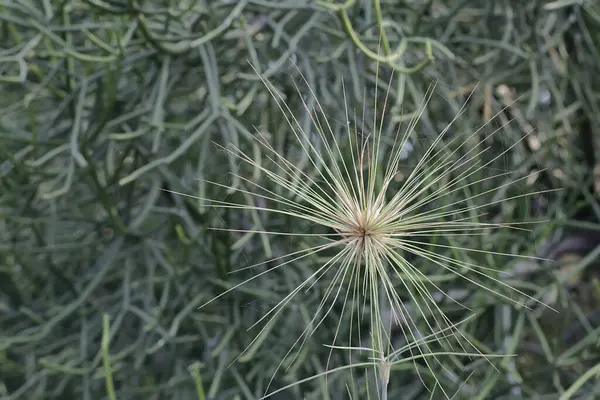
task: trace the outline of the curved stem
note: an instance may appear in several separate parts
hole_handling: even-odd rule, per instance
[[[385,32],[385,27],[384,27],[380,0],[374,0],[376,19],[379,26],[381,30],[381,35],[382,43],[385,55],[389,57],[391,54],[391,50],[390,46],[389,41]]]
[[[407,40],[403,39],[395,52],[392,52],[389,44],[389,40],[382,26],[381,15],[381,10],[378,6],[377,18],[381,29],[381,38],[385,54],[385,57],[370,50],[361,40],[353,28],[347,12],[347,7],[336,9],[344,29],[354,44],[366,55],[370,58],[376,61],[385,63],[392,66],[401,73],[410,74],[417,72],[421,70],[434,60],[432,48],[431,40],[426,40],[425,46],[426,50],[426,58],[420,63],[412,67],[406,67],[399,65],[397,61],[404,53],[407,47]],[[375,0],[377,5],[379,1]]]

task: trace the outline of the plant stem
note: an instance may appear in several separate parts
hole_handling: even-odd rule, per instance
[[[383,362],[380,366],[380,371],[379,390],[380,394],[379,399],[382,400],[387,400],[388,397],[387,394],[388,379],[386,379],[387,373],[388,372],[384,372],[384,368],[388,368],[387,365],[386,366]]]
[[[384,329],[378,324],[374,326],[374,344],[376,352],[379,354],[380,359],[378,369],[379,376],[378,377],[378,400],[387,400],[387,389],[389,381],[390,369],[390,365],[387,361],[385,356],[387,347],[384,343],[384,335],[381,330]],[[385,294],[385,289],[382,282],[381,285],[381,289],[378,294],[380,297],[377,302],[378,312],[381,317],[381,312],[385,309],[384,305],[386,300]]]

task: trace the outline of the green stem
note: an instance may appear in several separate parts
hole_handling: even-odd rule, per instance
[[[425,46],[426,58],[416,65],[411,67],[405,67],[398,64],[399,58],[403,55],[406,50],[408,42],[408,38],[403,38],[396,50],[392,52],[388,38],[383,27],[384,23],[381,8],[380,0],[375,0],[375,8],[377,21],[381,30],[381,39],[385,56],[383,56],[370,50],[367,46],[360,38],[353,27],[348,14],[347,9],[354,5],[355,0],[348,0],[342,5],[334,5],[320,1],[317,3],[337,13],[344,30],[354,44],[367,56],[375,61],[387,64],[394,67],[399,73],[410,74],[418,72],[422,70],[434,60],[432,49],[432,40],[426,39]]]
[[[379,391],[380,395],[379,399],[382,400],[387,400],[388,396],[387,395],[387,390],[389,379],[388,380],[389,374],[389,372],[385,372],[384,369],[388,369],[389,371],[389,366],[386,364],[382,362],[380,365],[380,372]]]
[[[589,380],[595,375],[600,375],[600,363],[590,369],[574,382],[569,388],[569,389],[562,394],[559,400],[567,400],[571,399],[580,388]]]
[[[385,355],[389,349],[384,343],[384,338],[385,336],[382,331],[384,329],[380,323],[382,306],[385,302],[385,297],[383,294],[385,291],[385,287],[377,293],[380,298],[376,300],[377,315],[375,324],[372,328],[373,332],[373,347],[379,359],[377,374],[378,385],[377,383],[378,400],[388,400],[387,391],[391,366],[387,361]],[[385,284],[381,283],[382,287]]]

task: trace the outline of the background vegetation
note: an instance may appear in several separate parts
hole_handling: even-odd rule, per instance
[[[303,111],[293,83],[300,78],[292,60],[307,78],[334,124],[345,120],[340,81],[344,78],[351,110],[372,104],[378,51],[378,6],[391,50],[405,46],[391,94],[393,103],[385,126],[390,132],[413,114],[431,83],[438,81],[436,92],[418,128],[413,157],[451,120],[469,93],[476,91],[455,129],[475,129],[517,98],[521,99],[498,118],[497,126],[514,118],[493,146],[500,153],[534,127],[536,132],[513,148],[497,168],[514,172],[510,180],[537,170],[546,170],[521,188],[527,193],[561,187],[561,192],[530,197],[527,201],[507,202],[493,212],[505,219],[547,220],[517,234],[502,232],[464,244],[477,248],[538,255],[559,261],[529,264],[488,255],[486,262],[510,271],[510,283],[539,297],[560,313],[535,306],[532,311],[520,309],[459,280],[438,278],[478,314],[463,327],[466,334],[490,352],[519,354],[490,366],[483,360],[447,359],[448,367],[464,378],[470,376],[461,393],[468,399],[592,399],[599,395],[600,285],[597,280],[600,227],[600,206],[594,180],[594,147],[599,125],[600,7],[594,1],[364,0],[254,0],[224,1],[160,0],[0,0],[0,397],[4,399],[256,399],[320,298],[319,289],[301,298],[240,361],[229,366],[255,335],[246,329],[295,286],[316,259],[247,286],[198,311],[197,307],[242,278],[228,272],[299,246],[294,242],[206,229],[212,226],[259,226],[258,214],[216,211],[200,201],[167,193],[164,189],[223,199],[233,194],[206,186],[198,177],[240,186],[226,175],[240,166],[212,143],[234,143],[256,155],[261,151],[250,138],[256,125],[282,152],[295,155],[287,126],[248,61],[280,89],[292,110]],[[334,322],[323,326],[308,343],[297,366],[276,377],[274,389],[325,370],[327,333],[336,328]],[[347,398],[342,377],[331,376],[328,395],[322,379],[303,384],[278,398]],[[412,366],[391,372],[390,398],[428,398]],[[381,74],[388,78],[391,68],[383,62]],[[279,227],[288,220],[262,222]]]

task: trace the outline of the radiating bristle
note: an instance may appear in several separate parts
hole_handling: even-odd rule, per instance
[[[446,394],[444,387],[436,377],[436,368],[446,369],[440,358],[448,353],[491,358],[481,352],[443,311],[432,293],[440,293],[461,307],[467,307],[448,294],[411,260],[417,257],[445,273],[453,274],[478,287],[508,301],[524,305],[538,300],[491,275],[496,272],[484,265],[449,257],[444,250],[450,249],[526,258],[532,257],[466,248],[450,244],[423,241],[422,237],[476,235],[494,229],[522,229],[513,224],[484,223],[464,216],[495,203],[477,204],[472,201],[485,193],[475,193],[454,202],[449,196],[499,174],[472,181],[468,180],[519,143],[514,144],[491,161],[481,162],[479,147],[466,148],[486,125],[465,136],[455,135],[451,138],[452,149],[439,149],[452,125],[464,111],[464,107],[430,145],[409,174],[401,182],[396,181],[406,147],[433,92],[431,88],[404,132],[397,130],[390,151],[382,151],[383,129],[391,80],[380,111],[375,109],[374,132],[365,133],[364,118],[355,125],[347,125],[347,147],[339,141],[315,92],[300,73],[312,99],[309,103],[300,95],[304,109],[313,124],[314,133],[306,132],[283,98],[265,78],[261,78],[280,109],[298,146],[307,157],[311,171],[298,166],[275,149],[264,136],[256,134],[270,165],[261,164],[234,145],[225,149],[266,178],[269,184],[237,174],[238,187],[216,184],[264,201],[262,206],[210,200],[214,207],[261,211],[293,218],[317,226],[328,228],[337,233],[304,236],[321,242],[268,261],[272,266],[210,300],[206,305],[254,279],[277,269],[292,267],[297,262],[320,253],[327,257],[326,261],[255,323],[265,323],[249,347],[265,332],[274,320],[300,291],[309,290],[327,277],[321,300],[309,324],[286,355],[294,361],[305,342],[330,314],[336,304],[342,306],[329,356],[335,349],[347,351],[352,367],[373,367],[386,384],[390,378],[390,365],[401,362],[413,362],[418,374],[422,362],[434,378],[433,388]],[[342,324],[346,324],[350,333],[348,346],[340,346],[336,343]],[[371,332],[370,339],[361,336],[359,325],[365,318],[366,309]],[[394,349],[392,327],[401,333],[406,345]],[[235,232],[255,232],[267,235],[303,235],[297,232],[247,231],[231,228]],[[440,343],[451,349],[451,353],[435,351]],[[478,145],[500,131],[501,127],[479,141]],[[366,360],[362,354],[367,347],[371,354]],[[328,373],[344,368],[328,368]],[[496,287],[505,288],[505,292],[496,291]],[[276,369],[281,369],[285,358]]]

